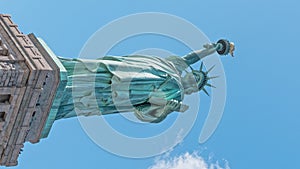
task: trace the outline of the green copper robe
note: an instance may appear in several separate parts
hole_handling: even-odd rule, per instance
[[[182,58],[174,56],[165,59],[157,57],[133,55],[131,56],[121,56],[123,57],[108,56],[95,60],[73,59],[59,58],[62,63],[68,72],[68,82],[56,119],[73,117],[79,115],[89,116],[94,115],[99,115],[99,109],[102,115],[125,112],[134,112],[137,118],[143,121],[150,122],[160,122],[170,113],[174,111],[180,111],[181,102],[184,97],[184,90],[181,81],[181,71],[187,67],[182,67],[184,61]]]

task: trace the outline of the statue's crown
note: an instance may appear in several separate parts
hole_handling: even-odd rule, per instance
[[[205,86],[207,86],[215,88],[216,87],[208,83],[209,80],[214,78],[218,78],[216,77],[208,77],[208,73],[215,67],[213,66],[206,71],[206,72],[202,70],[203,68],[203,62],[202,62],[199,70],[196,70],[192,69],[192,73],[194,76],[198,86],[199,91],[203,90],[207,95],[209,95],[206,89],[205,90]]]

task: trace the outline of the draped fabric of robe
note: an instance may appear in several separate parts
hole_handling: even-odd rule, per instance
[[[73,117],[79,115],[89,116],[94,115],[100,115],[99,110],[102,115],[126,112],[134,112],[137,117],[143,121],[154,121],[158,122],[164,119],[168,115],[164,111],[167,102],[173,100],[182,101],[184,96],[184,91],[181,82],[181,71],[174,65],[179,64],[173,60],[180,61],[180,57],[169,59],[147,56],[134,55],[121,57],[109,56],[94,60],[59,58],[62,63],[68,72],[68,83],[63,96],[56,119]]]

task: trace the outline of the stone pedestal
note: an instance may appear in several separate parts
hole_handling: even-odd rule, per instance
[[[43,137],[47,136],[54,120],[59,104],[59,99],[61,96],[57,94],[57,90],[64,90],[66,79],[66,72],[60,64],[55,60],[55,56],[43,41],[37,38],[33,34],[25,35],[19,30],[17,25],[13,23],[9,15],[0,14],[0,165],[11,166],[17,165],[17,160],[21,150],[24,146],[24,142],[28,141],[32,143],[37,143]],[[56,101],[53,100],[57,97]]]

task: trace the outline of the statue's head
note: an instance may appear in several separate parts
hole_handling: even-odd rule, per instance
[[[210,79],[214,78],[216,77],[208,77],[208,73],[214,68],[212,67],[207,71],[206,72],[202,71],[203,65],[203,63],[202,62],[200,69],[201,70],[194,70],[193,68],[191,72],[187,72],[185,76],[182,78],[182,82],[184,89],[185,94],[191,94],[202,90],[203,91],[208,95],[209,95],[206,89],[205,90],[205,86],[213,87],[215,87],[208,83],[209,78]]]

